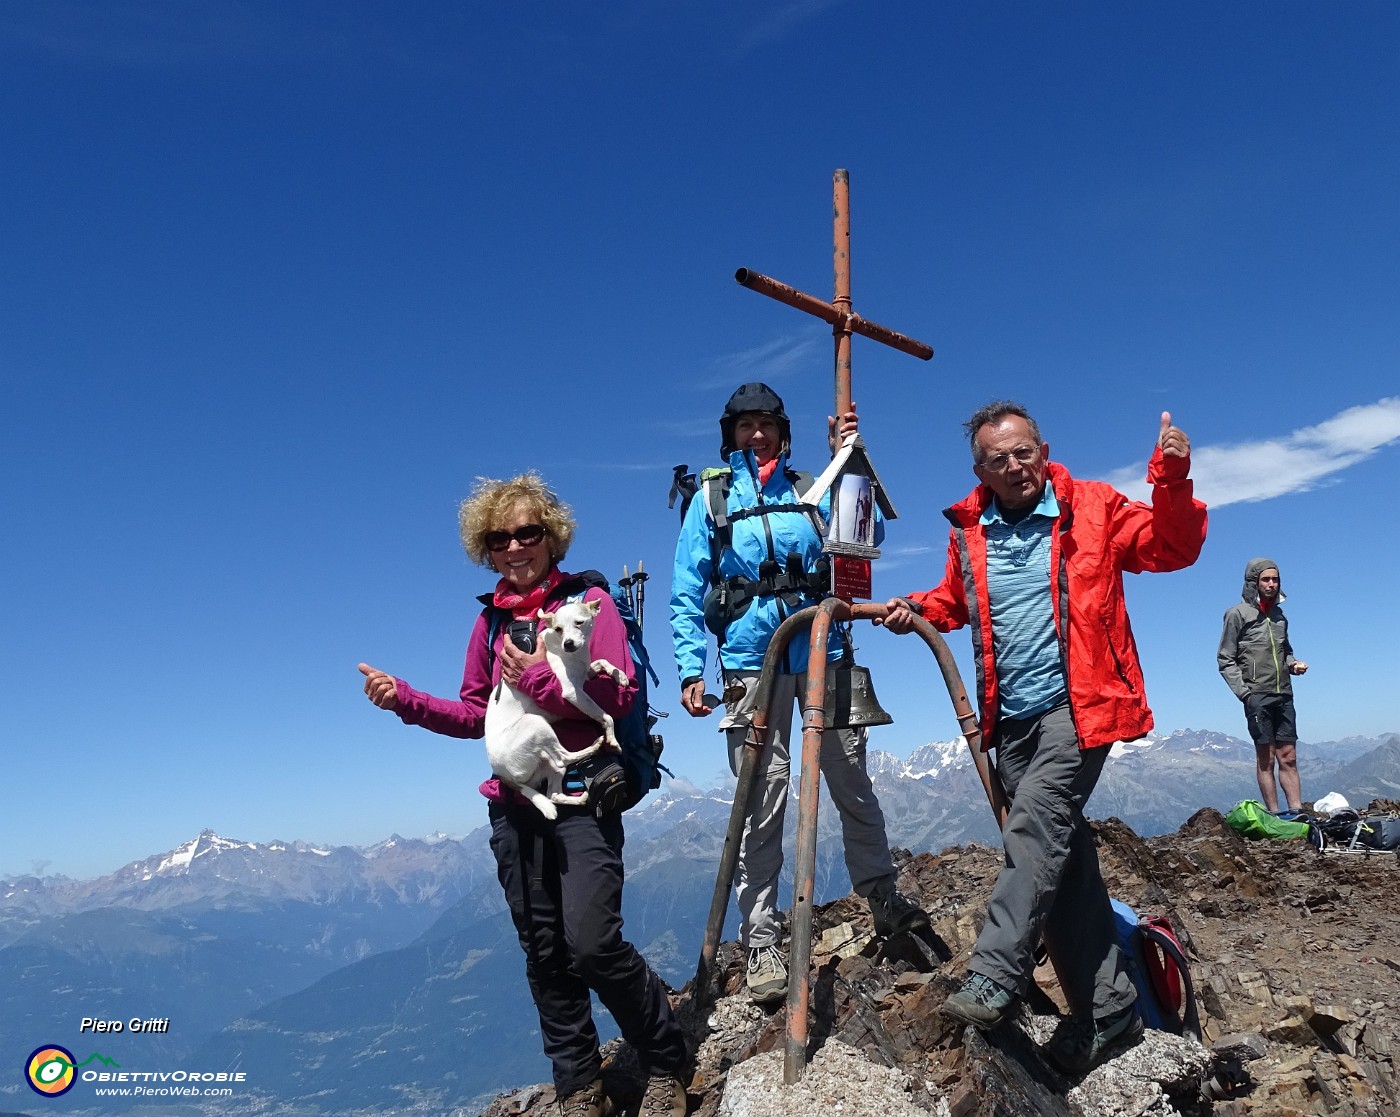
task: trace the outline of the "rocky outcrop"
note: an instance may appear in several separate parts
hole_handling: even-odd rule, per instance
[[[984,1117],[1036,1114],[1075,1117],[1094,1115],[1378,1115],[1396,1112],[1400,1089],[1394,1060],[1400,1004],[1400,863],[1395,854],[1322,854],[1303,842],[1245,842],[1211,808],[1194,815],[1176,834],[1143,840],[1116,819],[1094,825],[1109,892],[1141,913],[1168,915],[1191,958],[1206,1043],[1151,1030],[1140,1043],[1077,1081],[1060,1076],[1038,1054],[1064,1005],[1050,966],[1037,969],[1035,989],[1015,1019],[987,1035],[952,1025],[937,1010],[959,982],[1001,860],[999,849],[975,845],[902,858],[900,887],[929,911],[932,929],[923,940],[875,940],[864,902],[851,895],[817,910],[812,954],[809,1065],[794,1086],[783,1086],[784,1012],[767,1013],[747,1003],[739,948],[727,943],[720,951],[716,997],[696,1005],[689,985],[674,997],[697,1051],[690,1091],[692,1117],[784,1117],[788,1114]],[[605,1077],[611,1094],[624,1109],[639,1093],[640,1075],[625,1043],[610,1044]],[[496,1100],[482,1117],[554,1115],[552,1090],[537,1086]]]

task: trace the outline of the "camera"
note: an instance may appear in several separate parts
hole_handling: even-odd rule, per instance
[[[534,652],[536,645],[536,622],[532,620],[513,620],[508,625],[506,631],[508,637],[515,647],[526,653]]]

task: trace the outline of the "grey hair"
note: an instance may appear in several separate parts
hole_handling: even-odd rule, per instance
[[[1025,408],[1016,402],[1008,400],[994,400],[979,408],[962,426],[968,436],[974,463],[981,464],[983,456],[982,451],[977,441],[977,434],[983,426],[998,423],[1008,416],[1016,416],[1025,420],[1038,448],[1043,442],[1038,425]]]

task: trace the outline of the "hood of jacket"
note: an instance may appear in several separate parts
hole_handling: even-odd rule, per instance
[[[1278,569],[1278,565],[1274,560],[1264,557],[1257,557],[1250,560],[1246,565],[1242,593],[1242,600],[1247,604],[1257,608],[1259,600],[1258,585],[1259,575],[1265,570],[1271,568]],[[1276,601],[1280,604],[1287,599],[1282,589],[1280,571],[1280,582],[1279,591]]]

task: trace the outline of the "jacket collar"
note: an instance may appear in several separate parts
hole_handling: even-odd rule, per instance
[[[957,527],[970,528],[977,524],[994,500],[993,492],[987,485],[980,483],[963,500],[944,510],[944,516]],[[1066,527],[1072,518],[1075,489],[1075,482],[1066,468],[1053,460],[1046,465],[1046,482],[1052,484],[1060,510],[1059,522]]]
[[[748,478],[754,493],[762,492],[764,486],[760,484],[758,476],[758,464],[752,452],[735,450],[727,458],[732,477],[736,479],[743,477]],[[777,466],[770,478],[770,484],[777,478],[784,478],[789,468],[788,454],[784,452],[777,457]]]

